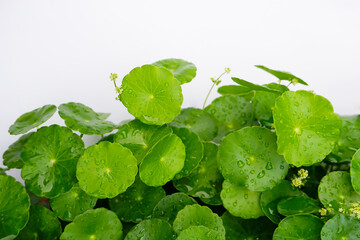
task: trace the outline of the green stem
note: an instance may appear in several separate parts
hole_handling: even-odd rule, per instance
[[[215,80],[209,91],[206,97],[204,102],[202,110],[203,109],[204,110],[207,100],[212,90],[216,84]]]
[[[226,71],[224,72],[215,80],[214,80],[213,84],[210,89],[206,97],[204,102],[203,107],[202,109],[204,110],[207,100],[211,92],[215,85],[217,85],[216,83],[218,82],[223,75],[227,73]]]

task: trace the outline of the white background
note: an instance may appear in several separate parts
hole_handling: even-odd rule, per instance
[[[254,67],[257,63],[276,69],[289,71],[308,82],[311,89],[329,99],[333,104],[336,112],[342,114],[358,114],[360,110],[359,88],[360,84],[360,1],[356,0],[298,0],[281,0],[214,1],[188,0],[176,1],[166,0],[162,1],[150,0],[139,1],[73,0],[0,0],[0,154],[18,137],[8,135],[7,129],[21,114],[46,104],[59,104],[70,101],[81,102],[91,107],[96,111],[111,112],[110,120],[116,122],[131,118],[121,103],[114,100],[115,95],[113,87],[108,77],[111,72],[119,73],[120,79],[135,67],[169,57],[181,58],[195,63],[198,68],[197,77],[189,84],[183,85],[184,107],[192,106],[201,107],[211,83],[209,79],[222,73],[225,66],[232,69],[231,75],[261,84],[276,80],[272,76]],[[56,114],[49,123],[63,123]],[[221,84],[227,84],[231,82],[228,75]],[[210,101],[218,95],[214,92],[211,96]],[[19,175],[16,171],[11,174]]]

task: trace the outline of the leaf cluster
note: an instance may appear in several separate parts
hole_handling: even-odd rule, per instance
[[[276,77],[280,81],[261,85],[232,76],[235,85],[223,86],[217,89],[221,95],[203,109],[193,108],[181,108],[183,100],[182,85],[191,82],[196,75],[195,64],[179,59],[165,59],[154,63],[135,68],[122,79],[121,86],[117,85],[117,74],[111,74],[110,78],[115,87],[117,97],[135,118],[117,125],[107,119],[110,114],[98,112],[80,103],[71,102],[58,105],[46,105],[21,115],[9,129],[9,133],[20,137],[3,153],[3,164],[8,168],[0,170],[0,239],[85,239],[134,240],[143,239],[166,240],[176,239],[180,240],[291,239],[360,239],[360,116],[340,116],[334,113],[331,103],[325,98],[306,90],[290,91],[290,84],[308,84],[291,73],[271,69],[263,66],[255,66]],[[57,125],[41,126],[57,112],[64,121],[64,126]],[[82,135],[98,135],[102,138],[98,143],[85,147]],[[20,169],[25,186],[7,174],[8,169]],[[213,83],[218,86],[221,81],[219,76]],[[291,82],[288,86],[282,85],[282,81]]]

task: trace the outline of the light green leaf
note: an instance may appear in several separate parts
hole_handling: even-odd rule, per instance
[[[96,134],[97,135],[101,135],[112,131],[117,127],[114,123],[104,120],[110,115],[105,113],[96,113],[93,109],[80,103],[70,102],[65,104],[61,104],[59,107],[59,114],[61,118],[65,120],[66,126],[75,131],[78,131],[83,134],[90,135]]]
[[[220,195],[223,203],[224,208],[230,212],[234,216],[243,218],[247,219],[252,218],[257,218],[264,215],[261,208],[260,203],[260,192],[254,192],[245,188],[232,183],[227,180],[223,181],[223,188]]]
[[[90,239],[88,240],[96,239],[117,240],[122,239],[123,234],[122,231],[122,225],[115,213],[111,211],[104,208],[98,208],[89,210],[84,213],[77,216],[74,221],[67,225],[64,230],[60,238],[61,240]]]
[[[20,183],[16,181],[13,177],[5,175],[0,175],[0,239],[14,239],[18,234],[20,230],[24,228],[28,220],[29,216],[30,200],[24,186]]]
[[[196,75],[196,71],[197,71],[196,67],[194,64],[181,59],[169,58],[170,59],[165,59],[156,62],[152,64],[159,67],[163,67],[171,71],[176,79],[179,80],[180,84],[182,84],[190,82]]]
[[[290,73],[287,72],[270,69],[264,66],[260,65],[256,65],[254,66],[265,71],[273,75],[279,79],[280,80],[286,80],[291,82],[292,83],[299,83],[307,86],[308,85],[306,82]]]
[[[121,221],[128,222],[134,222],[136,223],[151,217],[154,208],[159,201],[167,195],[162,187],[150,187],[145,184],[137,177],[133,185],[132,185],[123,193],[109,200],[110,209],[116,213]]]
[[[253,97],[253,93],[252,90],[247,87],[243,86],[235,85],[225,85],[227,86],[222,86],[217,89],[218,93],[222,95],[246,95],[251,94]]]
[[[26,188],[28,189],[38,196],[43,196],[51,198],[68,191],[77,182],[75,173],[77,161],[83,153],[84,149],[84,144],[80,137],[67,128],[56,125],[52,125],[48,127],[43,127],[31,135],[24,147],[21,157],[24,161],[24,165],[22,169],[21,176],[25,180]]]
[[[282,92],[276,89],[267,87],[268,86],[263,86],[252,83],[245,80],[234,77],[232,77],[232,79],[233,81],[241,86],[245,87],[252,91],[261,91],[277,93],[281,93]]]
[[[76,176],[79,181],[80,188],[85,191],[88,195],[99,198],[112,198],[121,193],[125,192],[128,187],[132,185],[138,172],[137,161],[129,149],[126,148],[117,143],[112,143],[105,141],[95,145],[93,145],[87,148],[79,160],[77,166]]]
[[[150,65],[143,65],[145,66],[135,68],[127,75],[123,79],[121,87],[123,91],[120,95],[120,100],[128,110],[130,114],[147,124],[161,125],[172,121],[180,112],[183,98],[179,81],[175,79],[172,73],[167,69]]]
[[[140,177],[143,182],[149,186],[161,186],[165,184],[169,181],[173,179],[175,175],[181,171],[184,166],[185,158],[186,154],[185,151],[185,147],[180,138],[175,135],[176,134],[172,134],[165,137],[161,140],[154,146],[152,150],[143,160],[139,168]]]
[[[220,171],[226,180],[227,179],[233,183],[246,188],[252,191],[265,191],[272,188],[281,182],[285,177],[288,170],[288,166],[283,157],[276,152],[276,135],[268,129],[255,126],[253,127],[247,127],[231,133],[224,138],[219,147],[218,156],[218,163]]]
[[[325,98],[308,91],[299,90],[295,92],[289,91],[285,92],[281,97],[277,98],[273,113],[276,133],[278,137],[277,141],[279,154],[284,155],[285,160],[290,164],[297,166],[295,167],[308,166],[320,162],[331,152],[339,138],[341,122],[338,116],[333,112],[333,108],[330,102]]]
[[[57,109],[55,105],[46,105],[44,106],[36,109],[32,111],[26,113],[22,115],[16,120],[14,124],[10,126],[9,130],[8,130],[11,135],[15,135],[27,133],[30,130],[40,125],[50,119]]]

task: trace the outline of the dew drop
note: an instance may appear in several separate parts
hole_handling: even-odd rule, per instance
[[[266,167],[265,165],[266,170],[271,170],[273,167],[271,162],[267,162]]]

